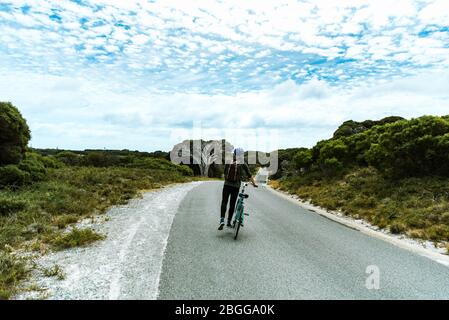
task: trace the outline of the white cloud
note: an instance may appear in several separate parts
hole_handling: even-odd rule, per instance
[[[269,1],[247,0],[186,2],[171,0],[150,2],[142,0],[125,1],[111,0],[83,1],[88,5],[79,5],[72,1],[39,0],[35,1],[8,0],[12,9],[0,12],[0,85],[0,99],[10,99],[24,111],[34,130],[33,143],[55,145],[58,135],[72,145],[90,147],[89,143],[118,145],[117,132],[125,133],[123,144],[130,142],[148,150],[144,142],[148,136],[155,135],[151,143],[163,147],[160,138],[187,121],[200,119],[206,126],[260,128],[276,127],[280,129],[286,145],[309,145],[331,133],[342,120],[350,118],[376,118],[389,114],[417,116],[423,113],[447,113],[449,63],[448,2],[444,0],[427,1],[399,0],[295,1],[291,0]],[[80,141],[75,134],[64,136],[64,126],[80,132]],[[31,7],[29,13],[23,13],[20,7],[27,4]],[[60,22],[49,19],[52,14],[60,16]],[[299,130],[301,137],[295,140],[294,130]],[[90,132],[93,137],[90,141],[84,136]]]
[[[20,107],[31,126],[33,137],[32,144],[37,147],[74,147],[82,148],[101,147],[135,148],[145,150],[170,149],[170,138],[173,128],[189,126],[200,121],[206,133],[214,132],[223,133],[237,129],[268,131],[277,130],[281,147],[311,146],[319,139],[328,138],[341,122],[348,119],[362,120],[367,119],[377,119],[390,115],[414,117],[426,114],[449,114],[449,77],[442,73],[424,74],[385,83],[370,82],[356,88],[344,90],[329,86],[326,82],[315,79],[301,85],[289,80],[271,89],[254,92],[245,92],[233,95],[207,95],[191,93],[158,94],[142,91],[126,93],[116,92],[94,80],[78,79],[21,74],[0,76],[0,96]],[[155,132],[159,140],[155,139]]]

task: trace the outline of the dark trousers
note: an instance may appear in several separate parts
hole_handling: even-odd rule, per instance
[[[224,185],[222,194],[221,213],[221,218],[225,219],[225,215],[227,207],[229,196],[230,198],[230,204],[228,216],[228,221],[231,221],[235,208],[236,202],[239,192],[239,188],[234,187],[232,186]]]

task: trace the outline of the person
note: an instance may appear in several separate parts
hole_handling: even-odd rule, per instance
[[[243,158],[244,151],[240,148],[234,149],[233,159],[233,163],[225,165],[224,174],[225,180],[222,193],[221,211],[220,224],[218,230],[222,230],[224,226],[225,222],[225,216],[228,202],[229,200],[229,207],[227,225],[228,227],[232,227],[231,222],[240,188],[243,175],[246,175],[249,179],[254,187],[258,187],[254,180],[246,163],[238,163],[237,158]]]

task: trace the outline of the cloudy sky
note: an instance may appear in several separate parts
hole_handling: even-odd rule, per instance
[[[215,138],[237,132],[239,136],[276,137],[278,147],[311,146],[321,139],[328,138],[342,121],[350,119],[359,120],[380,118],[390,115],[400,115],[408,118],[428,114],[440,115],[449,114],[449,1],[445,0],[374,0],[305,1],[281,0],[164,1],[124,0],[0,0],[0,101],[10,101],[22,111],[32,130],[32,147],[91,148],[123,148],[145,150],[169,150],[179,136],[200,134],[204,138]],[[245,148],[255,147],[242,142]]]

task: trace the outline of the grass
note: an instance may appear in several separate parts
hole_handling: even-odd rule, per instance
[[[85,245],[104,238],[90,229],[79,229],[73,228],[69,233],[64,230],[82,219],[106,212],[111,206],[125,204],[132,198],[137,197],[141,194],[141,190],[151,190],[172,183],[192,181],[193,177],[185,176],[178,170],[167,168],[157,169],[113,167],[104,168],[86,167],[64,167],[56,169],[49,169],[45,180],[26,187],[14,190],[0,189],[0,252],[1,256],[0,293],[0,298],[9,298],[16,292],[17,284],[26,277],[25,263],[7,252],[26,247],[32,250],[41,251],[45,248],[57,250]]]
[[[0,251],[0,300],[9,299],[17,291],[17,287],[20,282],[26,278],[28,271],[26,267],[26,263],[21,259],[15,257],[9,253]]]
[[[273,187],[296,194],[303,199],[307,199],[313,204],[332,210],[338,210],[349,216],[364,219],[381,228],[387,229],[396,234],[406,234],[411,237],[438,242],[449,242],[449,179],[438,177],[408,178],[399,180],[386,180],[375,168],[357,168],[340,178],[328,179],[310,179],[305,175],[300,175],[282,178],[274,183]]]
[[[60,250],[81,246],[85,246],[99,240],[104,240],[105,236],[98,233],[93,230],[88,228],[84,229],[73,228],[70,232],[61,234],[58,235],[51,240],[51,244],[55,249]]]
[[[55,277],[59,280],[64,280],[65,278],[65,274],[59,265],[54,265],[54,266],[50,268],[46,268],[42,270],[44,276],[49,277]]]

